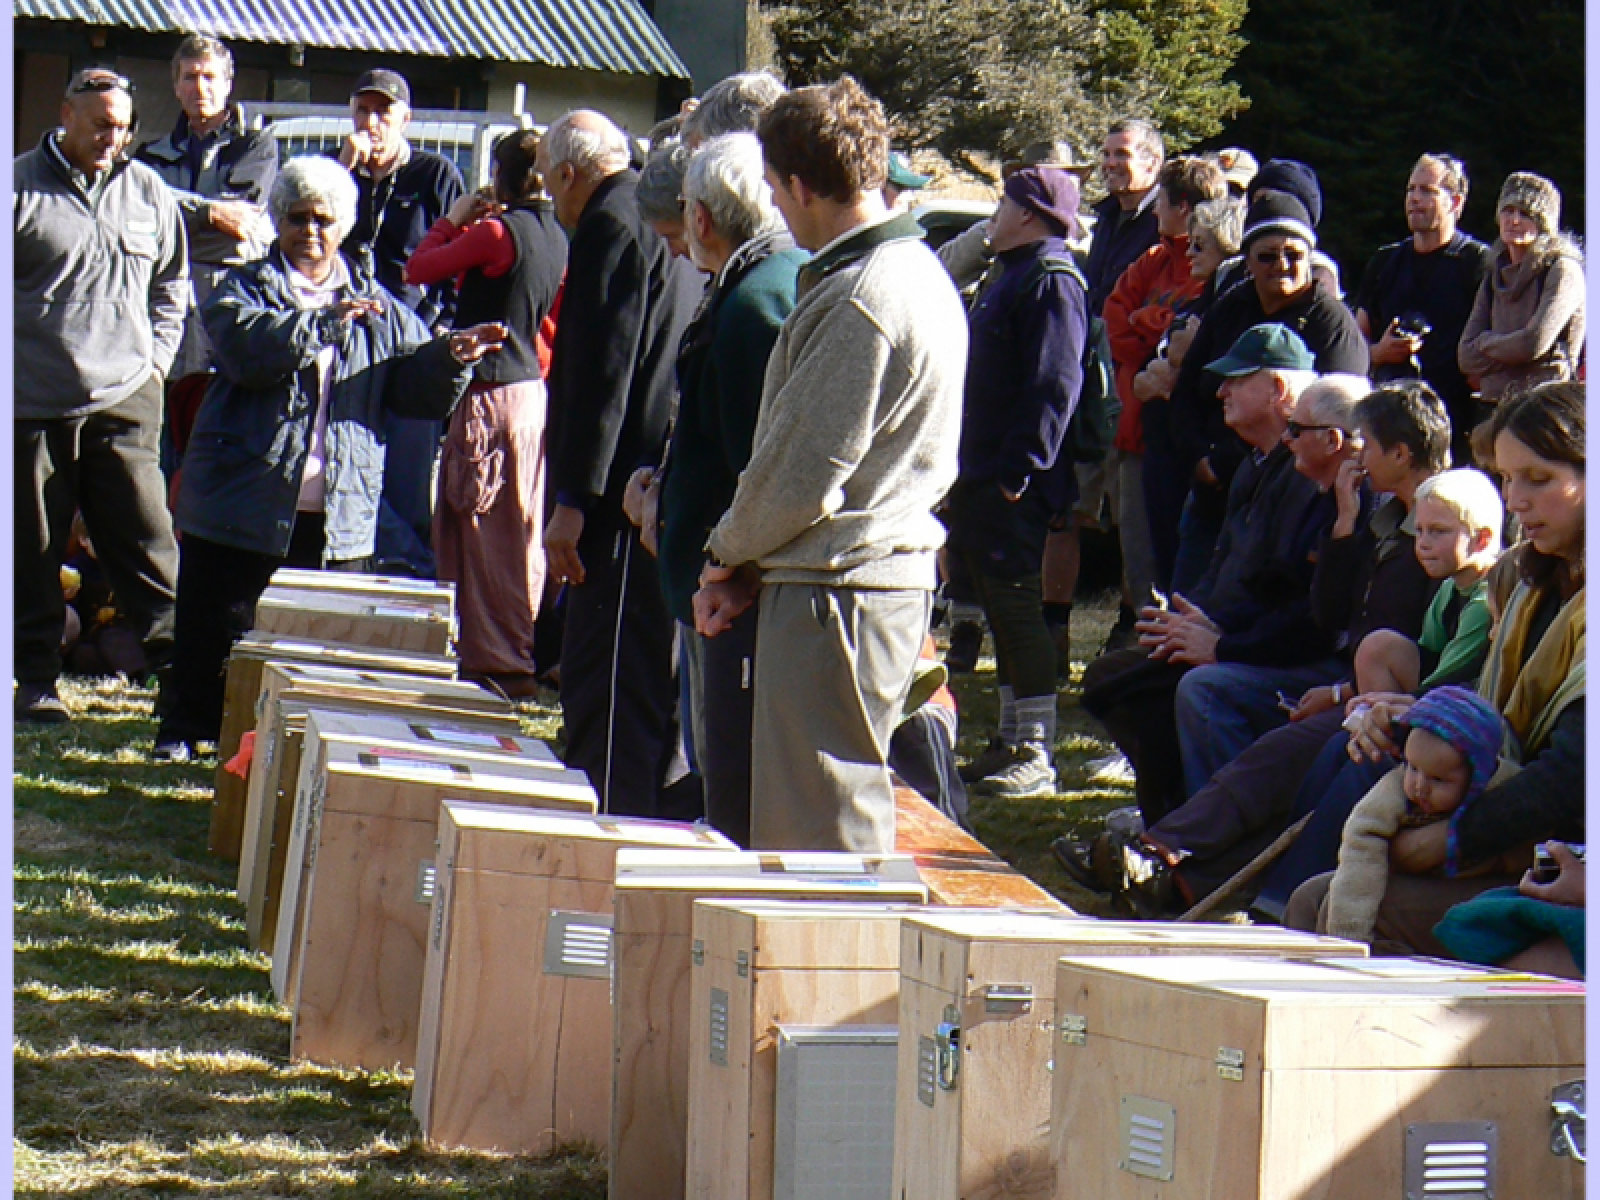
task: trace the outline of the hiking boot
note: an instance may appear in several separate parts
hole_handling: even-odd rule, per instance
[[[1154,852],[1137,840],[1113,837],[1119,875],[1118,900],[1139,920],[1158,920],[1173,916],[1179,907],[1180,897],[1171,868]]]
[[[971,621],[956,621],[951,628],[949,646],[944,659],[945,667],[953,674],[973,673],[976,669],[984,637],[984,630],[981,624]]]
[[[986,776],[974,783],[973,790],[981,794],[1008,799],[1028,798],[1055,794],[1058,789],[1057,775],[1047,748],[1038,743],[1022,743],[1010,749],[1009,762],[999,770]]]
[[[1064,684],[1070,682],[1071,666],[1070,624],[1066,623],[1048,626],[1056,657],[1056,670],[1058,682]]]
[[[958,768],[958,777],[966,784],[974,784],[1008,765],[1011,761],[1011,748],[998,737],[992,737],[987,747],[971,762]]]
[[[69,723],[72,719],[71,713],[58,695],[55,682],[45,684],[17,683],[14,701],[14,721],[19,724],[31,724],[44,725]]]
[[[175,739],[157,740],[151,751],[150,758],[152,762],[167,764],[182,764],[190,762],[196,756],[194,748],[187,742]]]
[[[1117,620],[1107,635],[1102,652],[1108,654],[1137,644],[1138,633],[1135,628],[1137,616],[1131,607],[1121,606]]]
[[[1052,840],[1051,847],[1053,856],[1069,877],[1077,884],[1091,891],[1108,894],[1116,890],[1120,877],[1115,867],[1111,838],[1103,833],[1091,839],[1083,840],[1063,836]]]

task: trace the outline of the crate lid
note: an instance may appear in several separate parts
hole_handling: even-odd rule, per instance
[[[448,678],[456,678],[458,665],[453,656],[387,650],[382,648],[353,646],[320,642],[304,638],[253,631],[234,644],[230,654],[242,658],[252,658],[263,661],[274,660],[325,662],[362,667],[371,667]]]
[[[1313,957],[1364,957],[1369,953],[1365,944],[1278,928],[1192,923],[1099,920],[1068,913],[1059,914],[980,909],[935,909],[924,912],[907,922],[903,934],[907,946],[904,970],[908,977],[936,987],[951,987],[951,979],[965,979],[974,968],[973,953],[990,949],[1034,947],[1044,952],[1045,957],[1027,956],[1048,978],[1039,981],[1053,991],[1056,958],[1074,954],[1150,954],[1219,953]]]
[[[842,885],[869,889],[875,883],[897,882],[922,885],[913,856],[900,854],[868,855],[829,852],[809,853],[741,851],[736,857],[719,857],[715,877],[741,876],[776,880],[835,881]],[[670,851],[630,850],[619,856],[617,868],[619,884],[629,875],[647,875],[661,882],[649,886],[670,886],[670,876],[702,877],[705,864],[690,856],[675,855]]]
[[[900,921],[918,908],[910,904],[876,903],[858,904],[736,899],[696,900],[692,935],[703,945],[705,959],[741,960],[760,969],[807,970],[874,970],[898,973],[900,968]]]
[[[512,706],[505,698],[474,683],[458,679],[443,679],[409,673],[362,668],[321,662],[276,660],[265,663],[264,672],[276,674],[286,685],[307,687],[318,685],[363,690],[379,690],[397,694],[401,697],[420,696],[453,699],[478,707],[512,711]]]
[[[447,597],[378,596],[347,592],[277,587],[268,587],[257,601],[258,620],[261,610],[290,610],[356,617],[376,617],[411,622],[421,621],[434,622],[449,619],[451,606]]]
[[[623,846],[659,846],[712,854],[735,852],[737,847],[721,834],[704,824],[544,810],[454,798],[441,802],[441,840],[447,820],[454,830],[454,870],[547,876],[557,873],[612,882],[614,854]]]
[[[496,799],[506,803],[593,813],[597,805],[595,794],[582,773],[551,770],[547,763],[531,759],[474,757],[431,747],[421,748],[384,744],[381,740],[336,736],[317,740],[322,765],[327,774],[324,810],[412,820],[436,821],[440,801],[447,798]]]
[[[558,761],[545,743],[506,729],[486,729],[480,724],[464,724],[450,717],[385,711],[357,712],[312,707],[308,718],[320,737],[351,737],[474,759],[510,758],[540,764],[550,770],[587,779],[581,772],[571,771]],[[514,714],[487,714],[496,720],[516,721]]]
[[[1218,956],[1062,958],[1057,983],[1057,1017],[1081,1016],[1086,1034],[1212,1059],[1222,1046],[1243,1050],[1246,1063],[1270,1069],[1439,1069],[1453,1067],[1574,1066],[1583,1062],[1584,988],[1582,984],[1437,960],[1392,959],[1296,961]]]
[[[281,567],[273,572],[269,582],[269,588],[386,594],[398,593],[448,597],[453,601],[456,590],[454,583],[403,576],[392,576],[288,567]]]

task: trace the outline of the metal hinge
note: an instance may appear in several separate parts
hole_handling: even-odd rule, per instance
[[[736,954],[736,972],[739,977],[744,978],[748,977],[750,972],[750,957],[748,952],[739,950]]]
[[[1077,1014],[1063,1013],[1058,1016],[1062,1042],[1070,1045],[1081,1046],[1086,1045],[1087,1035],[1087,1020],[1085,1016]]]
[[[703,940],[699,939],[694,939],[691,948],[691,961],[694,966],[699,966],[703,965],[705,957],[705,949]]]

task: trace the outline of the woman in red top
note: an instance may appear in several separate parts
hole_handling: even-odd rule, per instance
[[[423,286],[453,277],[458,281],[457,325],[497,321],[510,331],[500,352],[481,361],[468,393],[454,412],[441,456],[433,539],[439,579],[456,583],[460,622],[459,645],[463,674],[493,683],[512,697],[535,691],[534,626],[544,588],[545,566],[542,539],[548,323],[557,307],[568,247],[534,165],[540,138],[535,131],[516,131],[495,145],[493,194],[471,193],[460,198],[432,228],[407,263],[406,282]]]

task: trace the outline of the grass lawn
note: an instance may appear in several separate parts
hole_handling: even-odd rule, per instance
[[[150,763],[143,757],[154,732],[150,692],[113,683],[67,682],[62,693],[79,718],[64,728],[19,730],[15,742],[15,1195],[43,1197],[308,1197],[349,1200],[383,1197],[585,1200],[605,1196],[604,1165],[582,1146],[543,1160],[435,1151],[422,1144],[408,1106],[410,1074],[353,1072],[288,1062],[289,1014],[270,995],[267,956],[246,949],[243,908],[234,894],[236,868],[207,854],[211,767]],[[1068,882],[1049,856],[1048,841],[1062,831],[1096,826],[1110,809],[1132,803],[1128,789],[1086,789],[1082,762],[1110,751],[1077,708],[1076,688],[1061,693],[1056,761],[1065,793],[1026,802],[973,801],[973,824],[986,844],[1082,912],[1097,911],[1091,897]],[[980,751],[994,720],[993,664],[985,659],[977,674],[955,679],[963,716],[962,756]],[[1099,605],[1074,612],[1074,646],[1097,650],[1114,610]],[[559,727],[552,694],[522,708],[528,732],[553,741]]]

